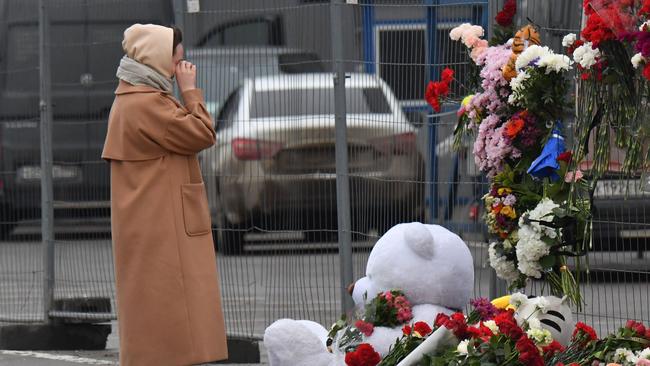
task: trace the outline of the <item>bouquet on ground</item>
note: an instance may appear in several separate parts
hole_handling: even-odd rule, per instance
[[[328,348],[336,347],[345,354],[354,353],[362,343],[365,337],[370,337],[374,332],[374,328],[379,326],[392,327],[400,326],[408,323],[413,317],[412,308],[410,303],[402,291],[398,290],[390,290],[379,294],[365,305],[364,311],[357,315],[357,319],[352,322],[348,322],[346,315],[333,324],[328,335],[328,340],[327,344]],[[365,353],[370,345],[366,345],[360,352]]]

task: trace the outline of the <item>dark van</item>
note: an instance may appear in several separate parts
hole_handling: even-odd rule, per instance
[[[173,12],[171,1],[149,0],[68,0],[64,1],[45,1],[50,19],[52,100],[53,104],[53,168],[55,217],[86,217],[109,216],[109,166],[100,159],[107,126],[107,120],[117,83],[115,71],[123,52],[121,46],[124,30],[133,23],[173,24]],[[0,235],[7,238],[19,220],[40,219],[39,85],[39,45],[38,0],[0,0]]]

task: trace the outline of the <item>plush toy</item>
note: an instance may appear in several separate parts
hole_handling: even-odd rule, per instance
[[[512,40],[512,54],[507,64],[503,68],[502,72],[505,79],[509,81],[517,76],[516,63],[519,55],[527,48],[532,45],[540,45],[541,42],[539,34],[532,25],[527,25],[516,32],[515,36]]]
[[[570,343],[571,337],[576,324],[573,318],[572,312],[570,308],[566,303],[568,297],[559,298],[554,296],[536,297],[527,297],[521,294],[517,294],[521,300],[514,301],[516,305],[515,317],[520,325],[525,321],[537,328],[542,328],[548,330],[551,334],[554,340],[558,341],[561,345],[566,346]]]
[[[377,294],[396,289],[400,289],[412,304],[412,322],[425,321],[431,326],[438,313],[450,314],[464,308],[472,295],[474,280],[474,268],[471,254],[467,246],[459,237],[441,226],[423,224],[415,222],[396,225],[383,235],[374,246],[367,263],[366,276],[358,280],[351,289],[352,296],[358,309],[362,309],[366,303],[372,300]],[[336,338],[331,348],[333,353],[329,353],[323,336],[328,332],[317,323],[283,319],[270,325],[265,332],[264,341],[268,353],[271,366],[308,365],[344,365],[344,356],[338,348]],[[383,357],[388,353],[389,349],[402,334],[402,326],[392,328],[377,326],[370,336],[364,336],[363,343],[369,343]]]
[[[531,323],[535,327],[540,327],[549,331],[554,339],[564,346],[568,345],[571,339],[572,333],[576,324],[571,310],[567,303],[567,297],[560,298],[553,296],[538,297],[534,296],[529,296],[519,293],[514,294],[501,297],[493,300],[491,304],[500,309],[513,309],[515,312],[515,317],[521,326],[525,321]]]

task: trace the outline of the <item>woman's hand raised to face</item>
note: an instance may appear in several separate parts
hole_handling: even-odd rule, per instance
[[[180,91],[182,92],[196,88],[196,66],[187,61],[180,61],[176,66],[175,74],[178,86]]]

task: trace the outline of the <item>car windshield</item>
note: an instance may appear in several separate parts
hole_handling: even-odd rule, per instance
[[[313,115],[325,115],[334,114],[334,89],[300,89],[259,91],[254,93],[251,107],[251,118],[264,118],[286,116]],[[350,114],[390,114],[391,110],[384,94],[379,87],[371,88],[346,88],[346,111]]]

